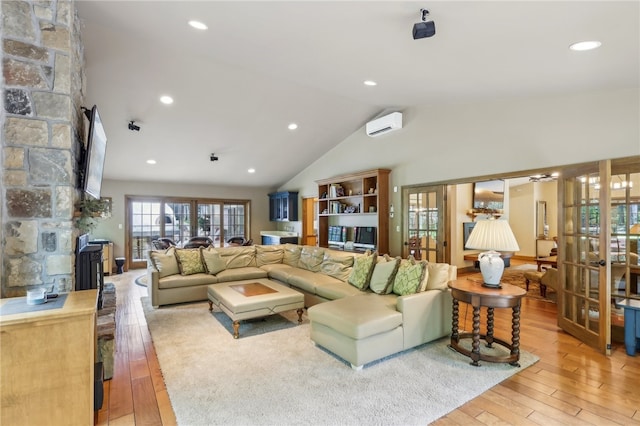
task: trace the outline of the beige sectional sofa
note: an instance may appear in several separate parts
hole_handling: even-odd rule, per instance
[[[148,283],[152,305],[156,307],[169,304],[207,300],[207,286],[217,283],[262,278],[269,278],[303,293],[311,325],[311,340],[348,361],[356,370],[368,363],[398,352],[449,335],[451,328],[452,299],[446,283],[456,278],[457,271],[455,266],[352,253],[310,246],[284,244],[220,248],[176,249],[149,252]]]

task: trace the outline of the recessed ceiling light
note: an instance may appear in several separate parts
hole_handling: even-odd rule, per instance
[[[174,102],[173,98],[167,95],[164,95],[160,97],[160,101],[164,104],[166,104],[168,105],[173,103]]]
[[[581,42],[577,42],[570,45],[569,48],[574,51],[586,51],[595,49],[601,46],[601,42],[597,41],[583,41]]]
[[[196,29],[200,30],[204,30],[208,29],[208,26],[205,24],[199,21],[194,20],[190,20],[188,23],[190,26]]]
[[[364,85],[369,86],[375,86],[378,84],[374,81],[370,80],[365,80],[364,83]]]
[[[298,125],[295,123],[291,123],[288,125],[288,129],[290,130],[294,130],[298,128]]]
[[[253,168],[249,168],[248,171],[248,173],[255,173],[256,170]]]
[[[156,164],[156,160],[152,159],[150,159],[146,161],[146,163],[152,165]]]

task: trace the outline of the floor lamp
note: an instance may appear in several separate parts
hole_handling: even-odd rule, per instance
[[[514,235],[507,221],[498,219],[492,217],[487,220],[478,220],[470,235],[465,248],[473,249],[488,250],[479,254],[478,258],[479,264],[483,279],[483,286],[494,288],[501,288],[500,282],[504,269],[504,262],[499,251],[504,252],[515,252],[520,250]]]

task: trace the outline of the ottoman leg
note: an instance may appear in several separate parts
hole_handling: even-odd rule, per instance
[[[540,284],[540,292],[542,297],[546,297],[546,285],[542,284]]]
[[[297,312],[299,319],[298,317],[298,322],[301,323],[302,321],[302,316],[304,311],[303,309],[299,309],[295,312]]]
[[[530,282],[528,278],[526,280],[525,278],[526,290],[527,292],[529,289],[529,284]]]
[[[210,300],[208,301],[209,305],[209,311],[211,312],[213,309],[213,302]]]
[[[234,339],[238,339],[239,337],[239,322],[240,321],[237,320],[233,321],[233,327],[234,333],[233,335]]]

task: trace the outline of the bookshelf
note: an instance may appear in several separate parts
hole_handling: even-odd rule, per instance
[[[318,246],[353,250],[362,251],[368,249],[377,250],[380,254],[389,253],[389,175],[391,171],[387,169],[374,169],[330,178],[317,181],[318,187]]]

